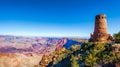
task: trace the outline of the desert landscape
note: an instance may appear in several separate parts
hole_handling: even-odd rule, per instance
[[[0,67],[120,67],[120,6],[120,1],[118,0],[0,0]]]

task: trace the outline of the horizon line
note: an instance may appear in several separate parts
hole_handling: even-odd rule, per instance
[[[9,34],[11,35],[5,34],[0,34],[0,36],[10,36],[23,37],[47,37],[60,38],[87,38],[87,39],[91,37],[88,36],[82,36],[84,37],[78,36],[46,36],[34,35],[13,35]]]

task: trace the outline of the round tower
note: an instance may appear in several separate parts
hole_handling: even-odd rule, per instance
[[[91,38],[89,38],[93,40],[91,41],[98,42],[100,39],[100,41],[105,42],[112,41],[113,40],[111,35],[109,34],[108,34],[107,30],[107,26],[106,15],[104,14],[98,14],[100,15],[96,15],[95,18],[95,25],[93,34],[91,34]]]
[[[95,23],[94,34],[95,34],[102,33],[100,34],[104,33],[102,34],[107,34],[107,26],[106,15],[104,14],[98,14],[100,15],[96,15],[95,18]]]

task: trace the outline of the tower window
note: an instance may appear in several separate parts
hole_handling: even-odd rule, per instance
[[[101,18],[104,19],[104,17]]]

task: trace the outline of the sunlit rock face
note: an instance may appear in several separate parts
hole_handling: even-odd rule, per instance
[[[24,37],[8,36],[2,36],[1,34],[0,39],[0,67],[9,67],[7,66],[12,67],[34,67],[34,65],[36,65],[40,62],[43,55],[47,55],[55,51],[56,50],[60,50],[67,41],[67,39],[65,38],[55,38],[39,37]]]
[[[34,67],[34,65],[37,65],[41,59],[42,57],[43,56],[39,56],[35,54],[32,54],[32,56],[27,56],[23,54],[15,53],[11,53],[7,54],[0,54],[0,67]]]

